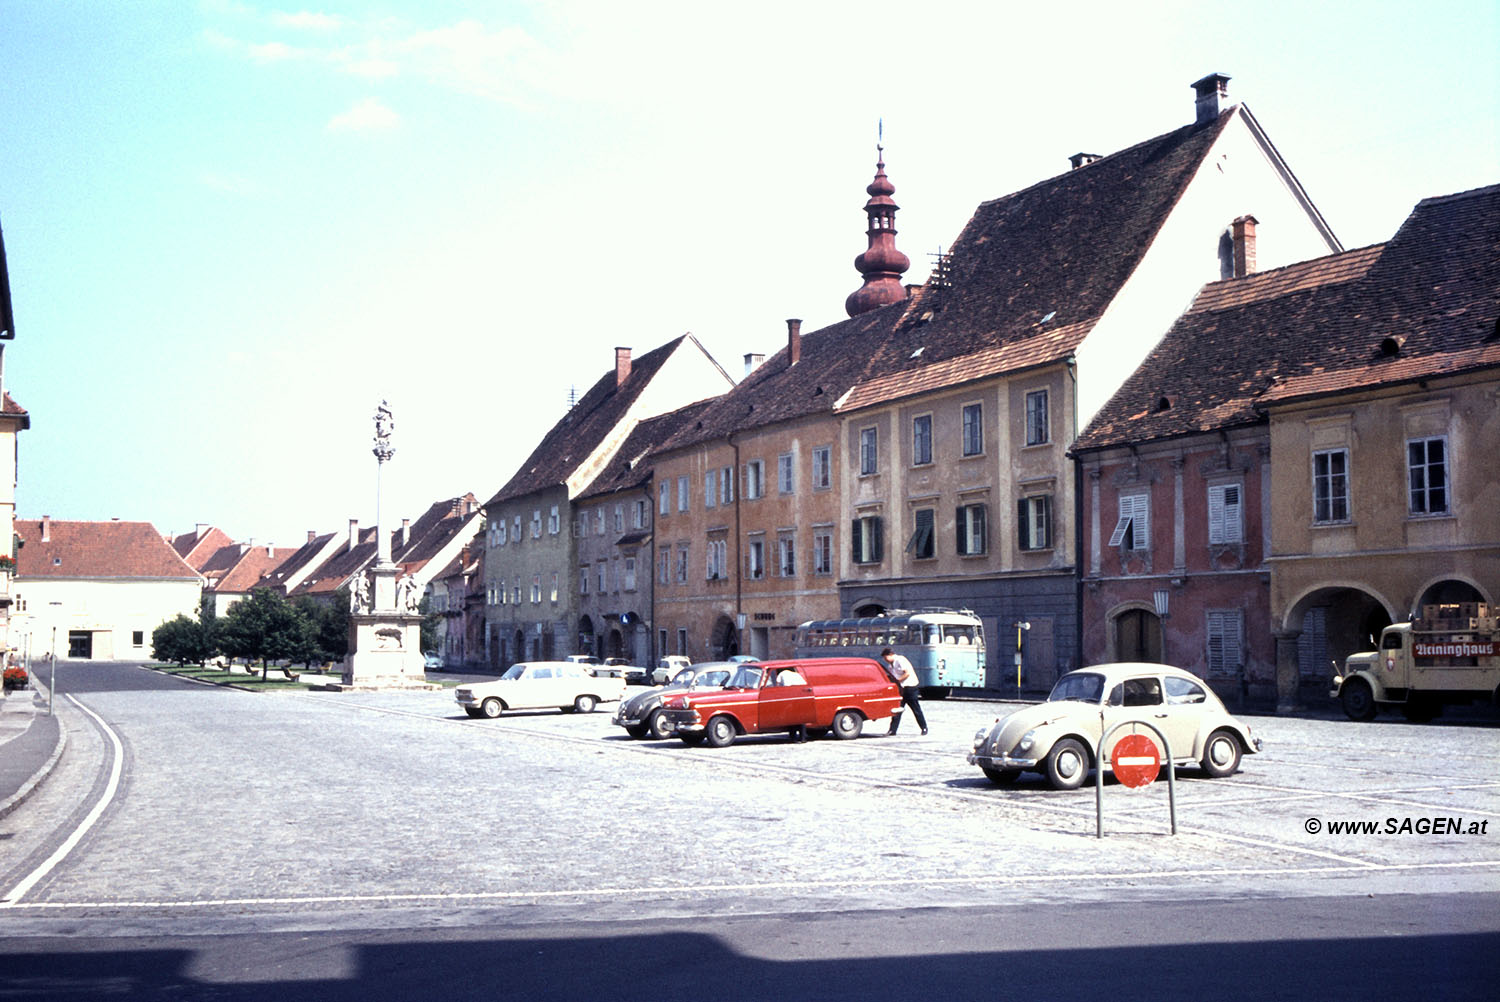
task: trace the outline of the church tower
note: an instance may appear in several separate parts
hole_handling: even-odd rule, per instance
[[[911,266],[908,257],[896,248],[894,220],[898,207],[892,198],[895,188],[887,177],[883,160],[883,147],[877,145],[877,169],[874,179],[865,189],[870,196],[866,204],[868,248],[855,259],[855,267],[864,277],[864,285],[847,297],[845,305],[847,314],[852,317],[906,298],[906,292],[900,277]]]

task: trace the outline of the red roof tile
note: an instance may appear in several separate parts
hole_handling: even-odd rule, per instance
[[[17,578],[68,578],[199,579],[197,572],[182,559],[150,523],[121,521],[94,522],[16,519],[15,531],[22,543],[17,554]]]
[[[1077,439],[1075,452],[1263,422],[1265,406],[1288,401],[1500,366],[1500,184],[1464,193],[1422,200],[1388,243],[1205,286],[1194,303]]]

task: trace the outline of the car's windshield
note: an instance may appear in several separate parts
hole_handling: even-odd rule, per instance
[[[729,684],[728,688],[737,688],[746,689],[759,687],[762,669],[749,667],[742,667],[737,669]]]
[[[502,679],[509,680],[520,679],[528,667],[525,663],[517,663],[502,675]]]
[[[1051,701],[1075,700],[1090,703],[1098,703],[1103,691],[1104,679],[1102,675],[1091,673],[1071,673],[1058,680],[1048,698]]]
[[[687,685],[691,683],[696,676],[696,670],[691,668],[684,668],[671,678],[671,684],[676,685]]]

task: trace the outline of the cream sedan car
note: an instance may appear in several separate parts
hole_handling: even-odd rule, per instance
[[[1262,743],[1247,726],[1235,719],[1200,678],[1176,667],[1147,663],[1112,663],[1076,670],[1059,678],[1046,702],[1014,712],[977,732],[968,760],[999,786],[1011,783],[1024,771],[1041,772],[1056,790],[1078,789],[1098,762],[1099,741],[1105,731],[1121,721],[1145,721],[1165,734],[1175,767],[1199,765],[1210,777],[1225,777],[1237,771],[1242,755],[1261,751]],[[1147,727],[1139,728],[1155,744],[1164,764],[1167,758],[1160,739]],[[1111,733],[1108,750],[1132,730],[1127,727]]]
[[[553,662],[521,662],[512,666],[498,680],[460,685],[455,691],[455,699],[469,716],[494,718],[509,710],[549,708],[555,707],[567,712],[592,712],[599,703],[618,701],[625,693],[625,681],[620,677],[596,676],[585,665],[573,662]]]

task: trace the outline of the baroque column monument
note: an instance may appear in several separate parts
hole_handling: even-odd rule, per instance
[[[376,555],[374,564],[351,580],[349,652],[343,663],[342,684],[336,687],[342,691],[399,688],[439,688],[425,679],[424,660],[420,647],[420,590],[410,577],[399,581],[400,569],[391,559],[391,538],[381,521],[381,476],[384,464],[395,454],[391,441],[395,423],[387,402],[382,400],[375,414],[374,454],[377,460]]]

